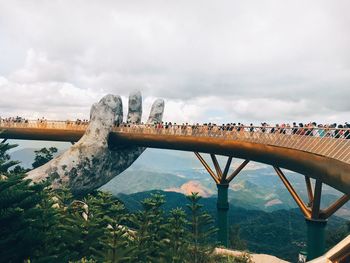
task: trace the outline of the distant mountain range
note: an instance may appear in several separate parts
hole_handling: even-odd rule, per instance
[[[159,190],[176,192],[184,194],[189,194],[192,192],[198,192],[204,197],[215,197],[217,189],[215,184],[207,172],[196,158],[193,153],[167,150],[147,149],[135,162],[130,168],[112,180],[100,189],[108,191],[117,196],[120,194],[130,194],[153,190]],[[284,186],[271,167],[261,164],[252,162],[231,182],[229,190],[229,201],[237,206],[247,209],[251,209],[260,210],[268,212],[283,209],[287,209],[296,208],[296,204]],[[35,148],[24,148],[11,153],[12,159],[22,161],[21,165],[29,169],[34,159],[34,152]],[[285,171],[288,178],[297,191],[305,201],[308,199],[303,176],[292,172]],[[342,195],[339,192],[325,185],[323,189],[322,202],[322,206],[326,206]],[[346,219],[350,219],[350,201],[344,207],[337,212],[337,215]],[[243,161],[238,159],[233,161],[232,168],[236,167]],[[226,158],[219,157],[218,159],[223,167]],[[207,160],[207,156],[203,155]]]
[[[194,154],[150,149],[148,149],[130,168],[106,184],[102,189],[109,191],[116,196],[121,193],[128,194],[152,190],[159,190],[176,192],[186,194],[193,192],[198,192],[204,197],[215,197],[217,189],[215,184],[212,179],[194,156]],[[272,167],[256,163],[251,163],[231,182],[229,190],[229,198],[230,202],[247,209],[255,209],[268,212],[283,209],[289,209],[297,207],[294,201],[276,174]],[[286,175],[292,184],[303,199],[307,201],[307,194],[305,186],[304,176],[293,172],[285,171]],[[342,195],[342,194],[332,188],[325,185],[323,188],[322,206],[327,206]],[[350,201],[343,208],[338,211],[337,215],[350,220]],[[232,164],[235,168],[243,160],[237,160]],[[224,157],[218,160],[223,161]]]

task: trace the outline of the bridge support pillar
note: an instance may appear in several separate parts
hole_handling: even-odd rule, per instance
[[[286,177],[282,171],[279,167],[274,167],[275,171],[282,181],[300,209],[304,216],[306,220],[307,230],[307,260],[311,260],[320,256],[325,253],[325,242],[327,219],[346,203],[346,202],[350,200],[350,194],[345,194],[327,208],[322,210],[320,207],[321,202],[322,186],[322,181],[318,179],[315,180],[315,186],[313,191],[310,178],[306,176],[305,179],[307,192],[308,192],[308,202],[307,206],[297,193]]]
[[[218,239],[219,243],[223,246],[228,247],[229,232],[228,231],[228,212],[229,208],[228,197],[228,184],[217,184],[218,193],[217,200],[217,217],[218,235]]]
[[[326,230],[327,220],[318,220],[306,218],[307,232],[307,259],[308,261],[318,257],[324,254],[325,252],[325,240]]]
[[[214,154],[210,154],[213,163],[215,168],[216,173],[212,170],[208,164],[201,155],[196,151],[195,154],[204,167],[208,172],[215,182],[217,186],[218,191],[217,202],[217,216],[218,238],[218,242],[223,246],[228,247],[229,242],[228,212],[229,208],[228,197],[228,190],[229,184],[240,172],[249,162],[249,160],[246,160],[241,164],[229,175],[228,173],[230,169],[231,162],[233,157],[231,156],[228,157],[224,170],[221,169],[217,159]]]

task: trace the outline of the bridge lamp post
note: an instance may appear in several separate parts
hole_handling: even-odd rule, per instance
[[[217,198],[217,219],[218,235],[218,239],[219,243],[225,247],[228,247],[229,243],[228,218],[229,203],[228,202],[228,192],[229,184],[249,162],[249,160],[245,160],[235,171],[228,176],[229,169],[232,161],[232,156],[229,157],[226,164],[223,173],[215,155],[214,154],[210,154],[213,163],[215,168],[216,173],[212,170],[208,164],[201,155],[196,151],[195,154],[209,174],[210,174],[217,186],[218,191]]]

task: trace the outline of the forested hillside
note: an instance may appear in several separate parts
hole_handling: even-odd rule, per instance
[[[248,210],[231,203],[229,210],[229,222],[231,229],[230,237],[233,249],[242,249],[247,249],[252,252],[270,254],[291,261],[296,261],[297,256],[301,249],[305,247],[306,243],[306,227],[305,220],[299,209],[279,210],[271,212],[266,212],[259,210]],[[122,194],[118,195],[118,198],[123,201],[126,207],[131,210],[137,210],[141,208],[141,200],[153,193],[159,193],[165,196],[166,203],[164,205],[164,210],[170,210],[176,207],[185,207],[186,197],[181,194],[172,192],[156,191],[148,191],[128,195]],[[329,248],[345,237],[346,233],[350,233],[350,226],[349,222],[339,217],[333,216],[328,220],[327,243]],[[200,202],[212,217],[216,219],[216,198],[202,198]]]

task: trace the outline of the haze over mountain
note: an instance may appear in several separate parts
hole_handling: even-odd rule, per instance
[[[191,193],[192,191],[201,193],[203,197],[216,197],[216,186],[212,179],[207,172],[202,166],[193,153],[167,150],[147,149],[135,162],[130,168],[112,180],[100,189],[113,193],[116,197],[122,194],[131,194],[153,190],[160,190],[185,194]],[[229,193],[229,198],[230,202],[238,206],[248,209],[253,209],[265,211],[274,211],[280,209],[285,209],[296,208],[296,204],[284,186],[271,167],[262,164],[251,162],[246,167],[230,184]],[[22,148],[11,153],[13,160],[21,160],[23,167],[30,168],[34,158],[34,152],[35,148]],[[289,179],[300,195],[307,201],[307,194],[305,186],[304,177],[293,172],[285,171]],[[323,188],[322,205],[327,206],[338,197],[342,194],[326,185]],[[349,202],[338,211],[336,215],[350,220],[350,205]],[[231,171],[243,161],[239,159],[234,159],[232,163]],[[218,156],[218,159],[222,166],[227,158]],[[208,156],[203,155],[209,161]]]

